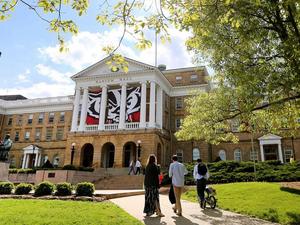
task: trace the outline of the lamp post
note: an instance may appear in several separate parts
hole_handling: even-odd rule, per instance
[[[69,164],[73,165],[73,161],[75,150],[76,143],[72,143],[71,152],[71,163]]]
[[[35,149],[35,145],[31,145],[33,146],[32,149],[33,150],[32,155],[32,168],[34,168],[35,162],[35,158],[34,153]]]
[[[138,140],[137,143],[138,157],[137,157],[139,160],[141,153],[141,140]]]

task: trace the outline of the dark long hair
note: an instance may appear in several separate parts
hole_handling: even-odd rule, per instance
[[[154,154],[151,154],[148,159],[147,165],[154,164],[156,163],[156,158]]]

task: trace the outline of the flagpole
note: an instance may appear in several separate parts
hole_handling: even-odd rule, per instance
[[[155,67],[157,67],[157,31],[155,28]]]

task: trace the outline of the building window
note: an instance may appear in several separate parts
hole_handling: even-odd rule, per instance
[[[30,138],[30,131],[25,131],[25,139],[27,142]]]
[[[219,156],[222,161],[225,161],[226,159],[226,154],[225,150],[220,150],[219,152]]]
[[[15,138],[14,139],[16,142],[19,141],[19,131],[16,131],[15,134]]]
[[[23,115],[18,115],[18,118],[17,125],[20,126],[22,125],[23,117]]]
[[[8,126],[12,125],[13,119],[13,117],[11,116],[9,116],[7,125],[10,125]]]
[[[51,141],[52,140],[53,128],[47,128],[46,131],[46,141]]]
[[[197,161],[196,160],[201,158],[200,153],[200,152],[199,148],[194,148],[192,153],[193,159],[193,161]]]
[[[65,120],[65,112],[60,112],[60,118],[59,122],[64,122]]]
[[[230,125],[231,123],[231,128],[232,132],[239,132],[239,127],[240,125],[238,120],[237,119],[233,119],[232,121],[231,119]]]
[[[293,150],[291,149],[285,149],[284,152],[284,159],[286,163],[289,163],[291,158],[293,157]]]
[[[253,161],[258,161],[258,151],[254,149],[255,150],[251,150],[250,153],[250,160]]]
[[[178,162],[183,162],[183,150],[179,149],[178,149],[176,154],[178,159]]]
[[[43,155],[42,158],[42,162],[41,160],[42,165],[44,165],[48,159],[48,155]]]
[[[32,124],[33,118],[33,114],[30,114],[28,117],[28,124]]]
[[[41,137],[41,129],[36,129],[35,132],[35,141],[40,141]]]
[[[56,140],[62,140],[63,138],[64,128],[62,127],[58,127],[57,129],[56,136]]]
[[[234,149],[234,160],[240,162],[241,162],[241,158],[242,160],[241,155],[241,150],[240,149],[236,149],[235,151]]]
[[[175,121],[175,128],[178,129],[181,127],[181,119],[179,118],[178,117]]]
[[[44,115],[44,113],[41,113],[39,114],[38,123],[43,123]]]
[[[193,82],[198,81],[198,75],[196,74],[192,74],[190,77],[190,81]]]
[[[10,162],[10,167],[12,168],[16,168],[16,160],[14,156],[12,155],[9,160]]]
[[[54,121],[54,116],[55,116],[54,112],[50,112],[49,114],[49,118],[48,122],[51,123],[55,122]]]
[[[53,158],[53,164],[54,168],[57,168],[59,164],[59,156],[57,155],[56,154]]]
[[[183,109],[183,98],[181,97],[179,97],[175,99],[175,109],[178,110]]]
[[[176,83],[181,83],[182,81],[182,76],[176,76]]]

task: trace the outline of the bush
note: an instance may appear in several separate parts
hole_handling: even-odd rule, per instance
[[[13,183],[9,182],[0,182],[0,194],[11,194],[11,193],[14,188],[14,187]]]
[[[45,181],[46,182],[43,182],[37,185],[35,189],[35,194],[36,196],[51,195],[55,188],[54,184],[53,184],[49,182]]]
[[[65,170],[76,170],[76,167],[73,165],[64,165],[62,169]]]
[[[60,183],[56,184],[56,195],[60,196],[64,196],[71,195],[72,193],[72,185],[70,183],[64,182],[62,183]]]
[[[29,194],[29,192],[33,189],[33,185],[31,184],[25,183],[21,183],[17,185],[15,189],[15,194],[18,195],[24,195]]]
[[[78,183],[76,187],[76,195],[81,196],[92,196],[93,194],[95,189],[94,184],[93,184],[89,182],[81,182],[83,183]]]
[[[83,167],[81,166],[77,168],[79,169],[77,170],[82,171],[93,172],[94,170],[94,168],[90,167]]]

